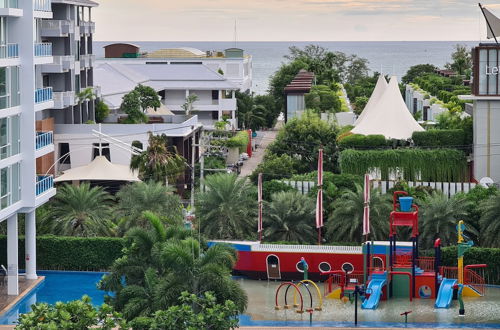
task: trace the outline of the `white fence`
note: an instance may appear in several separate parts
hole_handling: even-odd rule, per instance
[[[449,197],[453,196],[458,193],[461,192],[467,193],[477,185],[476,183],[466,182],[408,182],[409,187],[427,186],[437,190],[441,191]],[[283,180],[284,183],[296,189],[303,194],[307,194],[316,186],[316,182],[312,181],[295,181]],[[372,180],[372,189],[376,189],[379,188],[384,194],[394,187],[397,181],[390,181]]]
[[[332,246],[320,245],[322,246],[314,245],[292,245],[270,244],[261,244],[259,245],[252,246],[252,251],[273,252],[287,252],[318,253],[322,252],[325,253],[331,253],[354,254],[362,254],[362,246]]]
[[[477,185],[476,183],[466,182],[411,182],[411,181],[407,184],[411,187],[423,186],[430,187],[436,190],[442,191],[446,196],[451,197],[458,193],[462,192],[467,193]],[[386,192],[394,187],[396,181],[383,181],[375,180],[371,182],[373,183],[373,188],[380,188],[382,193],[386,193]]]

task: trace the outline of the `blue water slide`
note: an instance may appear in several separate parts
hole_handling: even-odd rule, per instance
[[[457,282],[457,280],[455,279],[448,279],[444,278],[439,289],[437,298],[435,304],[435,308],[449,308],[451,304],[453,295],[453,288]]]
[[[362,304],[362,309],[375,309],[378,307],[382,293],[382,289],[387,283],[387,273],[385,272],[382,274],[372,274],[372,278],[367,287],[367,291],[370,295]]]

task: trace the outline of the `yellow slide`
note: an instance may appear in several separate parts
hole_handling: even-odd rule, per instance
[[[338,287],[335,289],[325,297],[328,299],[340,299],[341,295],[341,289],[342,288]]]

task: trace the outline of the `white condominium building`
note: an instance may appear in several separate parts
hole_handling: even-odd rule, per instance
[[[35,209],[56,194],[53,185],[53,177],[40,168],[42,158],[54,154],[53,133],[44,129],[44,122],[50,118],[48,110],[54,107],[53,90],[43,75],[42,67],[53,62],[52,51],[52,44],[42,37],[41,29],[45,20],[52,18],[51,0],[0,0],[0,222],[7,221],[7,247],[8,295],[15,295],[19,294],[18,277],[18,214],[25,214],[25,241],[26,279],[36,279],[36,246]]]

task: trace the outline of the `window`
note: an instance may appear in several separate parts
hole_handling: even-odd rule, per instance
[[[374,257],[372,261],[372,267],[378,269],[382,269],[384,268],[384,264],[383,260],[379,257]]]
[[[0,118],[0,159],[4,159],[19,153],[20,149],[19,130],[19,116],[11,116],[13,117]]]
[[[9,199],[10,195],[9,188],[9,174],[8,176],[9,167],[5,167],[7,168],[2,168],[0,171],[0,205],[1,209],[5,208],[5,207],[9,206],[10,202]]]
[[[304,264],[300,261],[296,264],[296,268],[298,271],[303,273],[304,271]]]
[[[212,100],[218,100],[219,98],[219,91],[217,90],[213,90],[211,91],[212,95]]]
[[[347,262],[343,264],[342,265],[341,267],[343,271],[349,274],[353,272],[354,271],[354,267],[351,263]]]
[[[92,159],[94,160],[97,156],[101,155],[107,158],[108,161],[111,161],[110,156],[110,152],[109,143],[102,143],[100,144],[101,146],[99,147],[99,143],[94,143],[93,146],[93,155]],[[100,148],[101,150],[101,151],[99,150]]]
[[[4,109],[9,107],[9,100],[8,85],[7,80],[8,82],[8,73],[9,69],[6,67],[1,67],[0,70],[0,109]]]
[[[331,265],[327,262],[321,262],[318,267],[321,273],[322,272],[327,272],[331,271]]]
[[[71,164],[70,152],[69,143],[59,143],[59,164]]]
[[[20,197],[20,185],[19,162],[12,165],[1,169],[0,170],[0,209],[3,209],[11,205],[15,202],[19,201]]]
[[[217,120],[219,119],[218,115],[218,111],[214,111],[210,112],[212,113],[212,118],[213,120]]]

